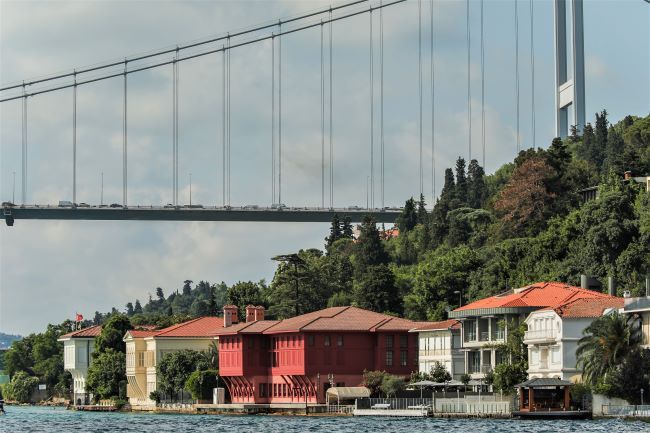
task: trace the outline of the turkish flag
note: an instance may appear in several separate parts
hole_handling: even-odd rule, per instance
[[[83,315],[78,313],[76,313],[76,317],[75,321],[78,322],[84,321],[83,320]]]

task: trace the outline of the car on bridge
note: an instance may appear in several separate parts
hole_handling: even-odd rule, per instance
[[[271,205],[271,209],[278,210],[282,210],[287,208],[287,206],[285,204],[281,203],[275,203]]]
[[[123,208],[123,205],[115,203],[112,203],[110,206],[110,208]]]
[[[2,207],[15,207],[15,204],[9,201],[5,201],[7,202],[2,202]]]
[[[58,204],[58,207],[71,208],[75,207],[76,205],[70,201],[65,200],[61,200]]]

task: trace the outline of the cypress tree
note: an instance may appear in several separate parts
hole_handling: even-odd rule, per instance
[[[421,192],[420,197],[420,198],[418,202],[417,213],[417,223],[420,224],[425,224],[427,221],[427,216],[428,216],[426,208],[426,203],[424,197],[424,196]]]
[[[468,169],[468,197],[467,204],[473,208],[481,208],[487,196],[487,189],[484,178],[484,169],[479,165],[477,160],[473,159],[470,163]]]
[[[352,239],[353,237],[353,227],[351,222],[351,218],[348,216],[346,216],[342,224],[342,236],[345,238]]]
[[[136,298],[134,309],[134,314],[141,314],[143,311],[140,301],[137,299]]]
[[[329,236],[325,238],[326,244],[326,248],[328,251],[332,244],[342,237],[342,233],[340,220],[338,214],[335,214],[332,219],[330,228],[330,232]]]
[[[375,221],[371,216],[365,216],[362,223],[360,236],[355,246],[355,255],[356,259],[355,262],[357,275],[361,275],[371,266],[389,263],[389,257],[385,250],[380,238],[380,234]]]
[[[466,163],[463,158],[459,157],[456,162],[456,181],[455,195],[462,205],[468,203],[467,188]]]
[[[418,216],[416,212],[416,207],[414,199],[412,197],[406,201],[403,209],[400,215],[397,219],[396,222],[401,232],[408,232],[414,228],[418,221]]]

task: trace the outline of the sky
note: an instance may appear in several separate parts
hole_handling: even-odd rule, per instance
[[[184,280],[219,282],[272,279],[275,266],[270,257],[304,248],[322,248],[329,224],[319,223],[141,222],[37,221],[17,220],[13,227],[0,226],[0,332],[27,334],[81,313],[88,318],[139,298],[144,303],[159,285],[167,294],[181,287]],[[0,0],[0,83],[7,84],[183,44],[328,7],[329,1],[60,1]],[[605,107],[614,122],[628,114],[647,115],[650,107],[650,5],[641,0],[592,0],[584,3],[587,119]],[[467,87],[467,37],[465,0],[434,0],[435,179],[433,175],[429,0],[422,1],[422,144],[425,195],[429,203],[442,186],[444,168],[453,166],[457,157],[469,158]],[[334,207],[365,206],[367,181],[370,174],[370,42],[368,13],[335,23],[332,30]],[[419,192],[419,136],[418,1],[410,1],[384,9],[384,90],[385,206],[398,206]],[[282,201],[290,206],[319,206],[321,202],[321,35],[319,27],[282,37]],[[231,205],[272,203],[271,140],[271,43],[267,41],[231,51]],[[222,54],[211,54],[179,65],[179,203],[189,203],[189,174],[192,173],[192,203],[221,204]],[[166,67],[129,75],[128,118],[129,204],[158,205],[172,202],[172,67]],[[103,172],[105,203],[122,202],[122,80],[118,78],[77,88],[77,202],[99,204]],[[484,9],[485,97],[485,167],[489,174],[516,154],[516,98],[514,1],[487,0]],[[28,98],[28,142],[27,203],[52,204],[72,198],[72,91],[68,89]],[[547,147],[554,135],[554,90],[553,12],[551,0],[533,0],[535,136],[532,132],[531,18],[529,1],[518,1],[519,24],[520,139],[522,147]],[[0,199],[21,201],[21,102],[0,103]],[[480,1],[470,0],[470,65],[472,158],[483,159],[481,124]],[[379,14],[374,12],[374,150],[377,155],[380,141]],[[382,206],[376,161],[374,179],[375,206]],[[329,31],[324,27],[326,71]],[[326,88],[326,112],[330,103]]]

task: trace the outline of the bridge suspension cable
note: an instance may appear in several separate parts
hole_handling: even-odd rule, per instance
[[[281,195],[282,187],[282,40],[281,36],[282,32],[281,21],[278,24],[278,76],[278,203],[282,204],[282,193]]]
[[[73,113],[73,129],[72,158],[73,173],[72,174],[72,189],[73,203],[77,203],[76,198],[76,159],[77,131],[76,132],[77,120],[77,88],[75,85],[73,88],[73,105],[72,109]],[[75,82],[76,80],[76,74],[75,76]]]
[[[373,18],[372,7],[369,14],[369,59],[370,93],[370,206],[374,209],[374,67],[373,44]]]
[[[419,108],[419,182],[419,187],[420,197],[423,193],[423,141],[422,137],[423,123],[422,115],[423,107],[423,100],[422,93],[423,95],[422,82],[422,4],[421,0],[418,0],[418,62]]]
[[[521,145],[520,144],[520,101],[519,78],[519,44],[518,40],[519,30],[518,5],[518,0],[514,0],[514,8],[515,30],[515,76],[516,98],[516,143],[517,153],[519,153]]]
[[[178,86],[179,82],[178,77],[179,68],[178,62],[174,61],[173,66],[172,89],[173,96],[172,123],[173,134],[172,141],[172,169],[173,173],[172,184],[172,202],[174,206],[178,206],[178,125]]]
[[[223,45],[222,50],[222,206],[226,206],[226,130],[227,128],[226,119],[226,54],[225,45]]]
[[[226,162],[227,180],[227,205],[230,206],[231,202],[231,51],[229,48],[226,53],[227,65],[227,78],[226,76],[227,84],[227,158]],[[228,38],[227,43],[228,47],[230,47],[230,38]]]
[[[158,50],[150,53],[125,58],[129,62],[134,62],[189,49],[245,35],[272,28],[278,25],[275,21],[272,23],[260,25],[244,29],[238,32],[198,41],[168,49]],[[55,74],[28,81],[4,86],[0,91],[10,90],[45,82],[73,76],[79,74],[83,74],[122,65],[126,61],[124,60],[117,61],[82,68],[78,68],[69,73]],[[370,0],[357,0],[351,2],[318,10],[283,20],[279,20],[280,24],[286,24],[301,21],[305,19],[333,11],[345,9],[355,5],[369,1]]]
[[[330,208],[334,208],[333,204],[334,194],[333,190],[334,182],[333,178],[334,174],[333,157],[333,93],[332,89],[333,77],[332,75],[333,71],[333,52],[332,41],[333,27],[332,10],[329,11],[329,25],[330,29],[329,36],[329,101],[329,154],[330,162],[329,166],[330,172]]]
[[[469,0],[466,0],[466,28],[467,50],[467,97],[468,117],[467,121],[468,127],[468,164],[471,160],[472,156],[472,131],[471,98],[471,65],[470,61],[471,55],[471,41],[470,18],[470,4]]]
[[[481,139],[482,161],[481,165],[485,170],[485,38],[483,32],[483,5],[484,1],[481,0]]]
[[[435,148],[435,72],[434,49],[434,0],[430,0],[430,57],[431,101],[431,149],[432,157],[431,155],[432,173],[431,181],[432,195],[432,202],[431,200],[432,207],[435,203],[436,195],[436,171]]]
[[[230,50],[261,42],[271,38],[270,34],[250,39],[234,44],[230,44],[226,47],[221,47],[187,55],[183,57],[178,57],[177,62],[181,62],[190,60],[220,52],[224,50]],[[0,102],[5,102],[26,97],[30,97],[71,87],[75,84],[70,83],[52,87],[39,89],[32,92],[19,95],[2,98]],[[130,68],[126,73],[129,74],[140,72],[172,64],[174,60],[172,59]],[[90,78],[83,80],[78,80],[77,85],[84,85],[104,80],[123,76],[124,72],[120,71]],[[330,18],[322,22],[326,23],[331,23],[360,15],[369,12],[368,9],[361,10]],[[321,22],[316,22],[282,31],[277,37],[302,31],[318,26]],[[406,2],[408,0],[395,0],[373,8],[376,9],[380,7],[384,8]],[[135,59],[129,59],[132,63]],[[64,78],[71,74],[65,74]],[[118,65],[123,64],[122,60]],[[82,73],[77,70],[77,74]],[[32,84],[37,81],[31,81]]]
[[[530,41],[531,57],[530,55],[531,63],[531,110],[532,148],[534,149],[536,144],[535,117],[535,73],[534,50],[534,4],[533,0],[530,0]]]
[[[27,127],[28,126],[27,119],[27,99],[25,96],[22,100],[22,144],[22,167],[21,174],[22,179],[21,182],[21,196],[22,204],[26,204],[27,185],[26,187],[27,179],[27,158],[28,154],[27,150],[28,146],[27,133],[28,132]],[[25,93],[25,88],[23,85],[23,93]]]
[[[381,207],[384,208],[384,186],[385,182],[384,173],[384,150],[385,146],[384,137],[384,62],[383,39],[383,1],[380,0],[379,18],[380,48],[380,127],[380,159],[381,169],[380,173],[381,177]]]
[[[128,185],[127,170],[127,78],[128,60],[124,60],[124,68],[123,91],[124,92],[123,99],[124,106],[123,107],[123,174],[123,206],[126,207],[128,203],[127,202]]]
[[[321,120],[321,208],[325,208],[325,87],[324,64],[324,26],[321,19],[320,34],[320,74],[321,98],[320,102]]]
[[[276,193],[275,189],[276,181],[275,172],[276,162],[275,139],[276,141],[275,132],[275,38],[272,33],[271,45],[272,49],[271,76],[272,80],[271,87],[271,122],[272,126],[271,131],[272,138],[271,142],[272,146],[271,153],[271,162],[272,166],[271,169],[272,183],[271,181],[272,189],[272,197],[271,204],[276,203]]]

